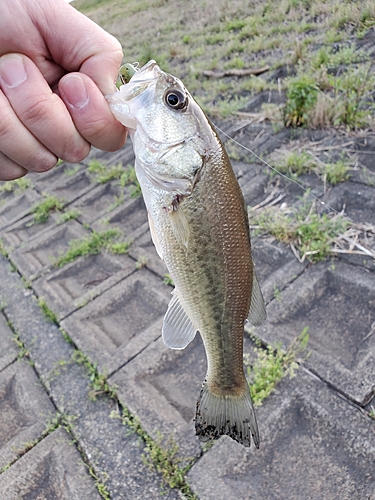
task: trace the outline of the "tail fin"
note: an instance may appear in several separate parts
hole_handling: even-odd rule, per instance
[[[244,446],[251,447],[251,434],[255,445],[258,449],[260,440],[258,427],[251,399],[250,393],[247,386],[242,396],[216,395],[211,392],[206,382],[204,382],[197,405],[196,410],[195,427],[196,433],[200,440],[204,442],[213,439],[217,439],[222,435],[227,435]]]

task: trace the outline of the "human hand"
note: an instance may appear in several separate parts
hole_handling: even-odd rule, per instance
[[[125,142],[126,130],[112,115],[104,95],[115,92],[114,84],[122,58],[121,46],[117,40],[63,0],[0,0],[0,180],[16,179],[26,174],[29,170],[39,172],[47,171],[55,165],[58,158],[72,162],[80,161],[88,155],[91,145],[109,151],[119,149]]]

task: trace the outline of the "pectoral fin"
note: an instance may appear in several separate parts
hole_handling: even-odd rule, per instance
[[[190,232],[188,222],[185,215],[183,211],[178,204],[177,204],[173,210],[169,212],[169,217],[174,236],[175,236],[176,240],[187,248],[189,240]]]
[[[257,326],[261,324],[266,318],[266,311],[263,297],[254,269],[253,272],[253,279],[252,292],[251,303],[249,313],[247,319],[252,325]]]
[[[162,333],[163,342],[170,348],[175,349],[184,349],[194,338],[196,334],[196,329],[183,308],[175,290],[173,296],[169,304],[167,312],[164,318]]]

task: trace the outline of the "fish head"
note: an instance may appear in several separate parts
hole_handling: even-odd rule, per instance
[[[152,60],[135,72],[129,82],[121,86],[117,92],[107,97],[111,109],[116,118],[129,129],[131,138],[137,132],[138,138],[148,149],[163,150],[193,139],[197,139],[197,143],[202,142],[203,136],[211,137],[212,133],[203,112],[179,79],[161,70],[156,61]]]

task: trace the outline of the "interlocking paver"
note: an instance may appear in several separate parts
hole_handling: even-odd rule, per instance
[[[101,496],[96,489],[94,481],[90,476],[77,450],[72,443],[72,437],[60,427],[40,442],[9,469],[0,476],[0,500],[32,499],[65,500],[100,500]]]
[[[43,297],[57,314],[60,320],[62,319],[87,303],[132,273],[136,271],[134,260],[131,259],[125,255],[115,256],[104,251],[96,255],[88,255],[81,258],[36,280],[33,286],[38,295]]]
[[[133,241],[148,229],[147,213],[142,196],[137,198],[128,200],[100,219],[94,222],[92,226],[94,230],[101,231],[105,228],[112,227],[116,228],[122,231],[126,239]]]
[[[46,183],[43,190],[49,194],[54,196],[63,201],[70,203],[94,188],[95,185],[93,184],[92,179],[87,169],[80,169],[73,175],[67,175],[63,173],[58,178],[53,184]]]
[[[41,224],[35,223],[33,215],[29,215],[24,217],[20,220],[9,226],[3,231],[2,230],[1,238],[6,248],[12,251],[23,245],[28,243],[36,237],[41,235],[44,231],[48,230],[57,223],[58,216],[52,213],[46,222]]]
[[[61,225],[56,225],[33,239],[30,243],[25,245],[11,253],[11,259],[20,270],[23,275],[28,279],[34,279],[41,273],[52,267],[55,260],[68,250],[70,241],[74,239],[79,239],[89,234],[78,222],[71,220]]]
[[[18,196],[13,197],[3,205],[0,208],[0,229],[3,229],[17,221],[21,219],[30,212],[32,206],[41,198],[36,191],[32,190],[28,190]]]
[[[92,223],[99,218],[104,216],[108,216],[116,205],[116,204],[123,196],[126,200],[126,194],[129,199],[130,194],[127,189],[121,188],[118,183],[112,182],[98,185],[86,194],[78,198],[69,208],[78,210],[77,211],[81,214],[79,218],[83,223]]]
[[[41,385],[34,371],[28,363],[22,360],[12,364],[0,372],[0,469],[16,458],[18,454],[40,436],[45,429],[48,421],[56,411]],[[4,490],[0,487],[0,492]]]
[[[375,470],[373,466],[375,458],[375,429],[372,421],[355,407],[350,405],[322,382],[298,370],[294,379],[283,381],[276,392],[269,397],[257,412],[261,438],[260,450],[246,449],[224,436],[191,470],[188,475],[189,482],[201,500],[253,499],[258,500],[295,500],[306,499],[313,500],[330,499],[351,500],[355,498],[373,500],[375,490]]]
[[[153,325],[167,309],[170,296],[170,290],[162,284],[162,280],[146,269],[142,269],[135,272],[91,302],[86,307],[77,311],[62,321],[62,325],[79,347],[91,357],[101,368],[111,373],[131,359],[160,335],[160,330]]]
[[[303,263],[298,262],[290,249],[270,238],[253,238],[252,243],[252,249],[253,259],[255,263],[255,269],[258,279],[261,284],[262,293],[266,302],[268,302],[284,288],[289,283],[297,278],[306,268],[308,264],[307,262]]]
[[[310,268],[284,290],[277,299],[272,301],[267,308],[268,322],[256,329],[256,334],[266,341],[275,344],[280,341],[287,345],[307,327],[310,336],[309,345],[311,353],[306,361],[306,365],[351,398],[364,404],[373,393],[375,376],[375,338],[374,334],[375,318],[375,281],[372,275],[359,268],[339,262],[332,265],[328,263]]]
[[[324,202],[339,212],[345,207],[345,214],[355,222],[366,222],[371,224],[375,224],[375,187],[369,186],[363,184],[347,182],[336,186],[324,197]]]

